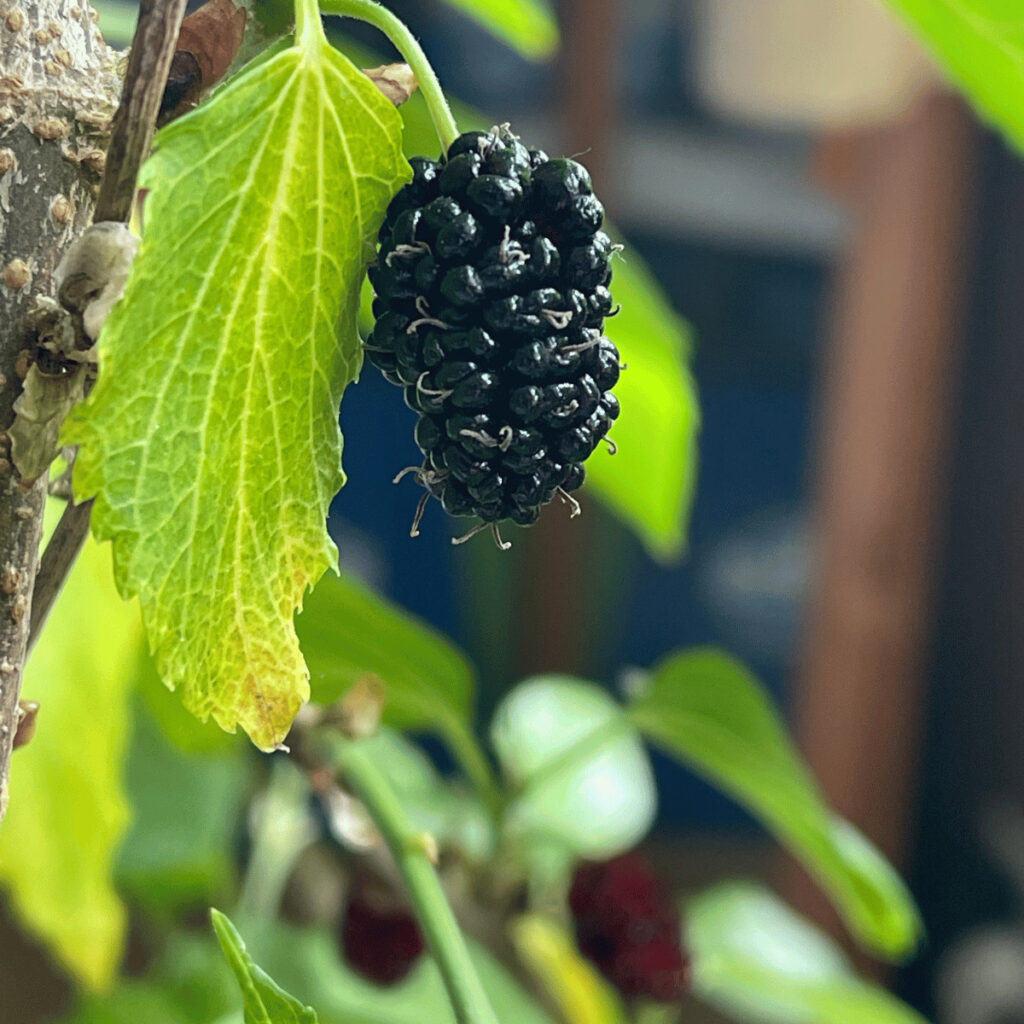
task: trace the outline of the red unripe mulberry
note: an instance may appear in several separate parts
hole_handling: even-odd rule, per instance
[[[576,871],[569,897],[579,949],[624,996],[647,996],[668,1003],[680,999],[686,990],[689,978],[689,961],[681,943],[681,923],[678,914],[666,897],[659,881],[644,858],[634,851],[606,862],[582,864]]]
[[[406,907],[400,904],[391,894],[357,883],[349,900],[340,924],[339,935],[345,961],[358,973],[372,982],[386,986],[398,983],[408,975],[424,951],[424,943],[416,921]]]

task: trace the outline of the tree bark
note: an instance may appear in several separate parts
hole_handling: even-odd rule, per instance
[[[26,488],[10,462],[8,432],[28,361],[35,355],[25,318],[38,297],[52,295],[52,274],[65,250],[92,219],[96,192],[105,164],[105,147],[119,92],[116,55],[104,42],[91,7],[78,0],[15,0],[0,12],[0,789],[0,820],[7,807],[10,756],[19,716],[18,707],[46,491],[45,478]]]
[[[975,128],[962,100],[938,91],[924,98],[899,121],[862,138],[858,227],[837,284],[822,447],[817,472],[817,564],[796,700],[796,733],[815,775],[835,809],[858,825],[898,867],[904,859],[913,815],[930,630],[933,626],[931,594],[947,504],[947,472],[969,238]],[[796,907],[840,935],[843,931],[817,886],[791,863],[785,887]]]

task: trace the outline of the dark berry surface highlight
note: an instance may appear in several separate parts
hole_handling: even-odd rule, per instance
[[[414,437],[424,456],[423,465],[409,470],[426,490],[411,531],[415,537],[425,503],[431,495],[453,516],[477,516],[489,525],[507,519],[526,526],[536,521],[541,507],[558,495],[579,511],[569,493],[584,482],[583,464],[608,432],[620,409],[612,390],[620,375],[619,352],[603,334],[604,318],[612,312],[610,257],[616,248],[601,229],[603,209],[581,164],[526,149],[505,125],[488,133],[472,132],[457,137],[442,161],[413,158],[413,180],[392,199],[379,234],[379,256],[370,271],[376,324],[366,346],[368,358],[391,382],[404,388],[406,402],[419,416]]]

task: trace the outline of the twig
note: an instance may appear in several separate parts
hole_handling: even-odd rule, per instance
[[[91,508],[93,503],[91,499],[76,505],[69,501],[40,559],[31,609],[27,652],[34,648],[50,611],[69,574],[89,532]]]
[[[324,735],[327,761],[339,771],[365,806],[388,846],[402,875],[430,951],[442,975],[458,1024],[498,1024],[471,959],[465,941],[435,871],[436,849],[431,836],[417,831],[383,775],[365,751],[363,741],[349,739],[336,732]]]
[[[93,221],[129,221],[131,213],[139,170],[149,150],[185,8],[185,0],[142,0],[138,21],[130,53],[120,104],[114,118],[105,171]]]
[[[131,213],[139,170],[150,148],[159,109],[185,8],[185,0],[142,0],[119,106],[115,115],[105,169],[93,221],[129,221]],[[68,505],[40,561],[31,610],[28,649],[32,648],[88,534],[92,504],[90,500]]]

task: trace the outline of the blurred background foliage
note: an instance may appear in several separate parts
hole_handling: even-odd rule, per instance
[[[455,906],[472,918],[467,879],[486,879],[490,897],[522,899],[484,949],[470,921],[472,959],[503,1023],[668,1024],[681,1010],[625,997],[580,952],[564,896],[579,859],[606,860],[642,842],[679,908],[693,979],[683,1019],[769,1022],[993,1024],[1024,1019],[1024,995],[993,965],[1017,933],[978,956],[968,929],[1018,919],[995,861],[1019,863],[1019,742],[990,726],[1019,707],[1006,693],[1021,663],[1009,655],[988,678],[986,714],[966,693],[1007,642],[1001,607],[1014,590],[1003,518],[979,515],[971,497],[1003,470],[1002,494],[1016,494],[1011,399],[1024,366],[1005,356],[1020,318],[1006,290],[1024,253],[1024,224],[1013,221],[975,254],[986,280],[949,279],[984,309],[941,335],[969,418],[955,445],[939,432],[951,492],[936,488],[907,528],[932,537],[949,570],[909,599],[932,630],[893,615],[919,654],[908,670],[895,654],[853,693],[822,689],[829,728],[814,730],[814,677],[799,670],[817,592],[834,581],[811,557],[811,496],[827,506],[829,477],[857,467],[828,461],[840,354],[859,340],[843,318],[878,198],[862,202],[863,181],[898,176],[877,147],[903,153],[901,131],[926,131],[931,104],[952,103],[923,55],[870,0],[739,2],[610,1],[468,0],[414,4],[390,4],[422,37],[467,129],[505,120],[553,153],[585,149],[627,249],[614,274],[621,314],[608,326],[625,359],[616,455],[588,465],[585,520],[517,532],[508,557],[481,544],[453,553],[438,517],[415,543],[405,537],[412,508],[389,478],[412,457],[411,415],[371,371],[345,398],[347,486],[331,513],[344,573],[317,586],[297,623],[316,701],[331,703],[370,672],[385,684],[385,731],[369,742],[412,821],[437,837]],[[89,544],[26,673],[25,694],[43,705],[37,736],[17,755],[11,809],[0,835],[0,876],[6,895],[0,954],[16,984],[0,990],[0,1020],[70,1024],[222,1024],[242,1020],[242,999],[206,916],[211,905],[230,912],[218,932],[239,977],[254,977],[238,934],[256,963],[326,1024],[414,1024],[453,1019],[437,967],[426,957],[390,988],[369,982],[348,964],[338,924],[359,880],[354,853],[374,849],[354,800],[311,800],[306,783],[283,762],[190,717],[156,679],[133,608],[115,595],[106,548]],[[946,67],[1012,139],[1021,138],[1019,40],[994,1],[941,9],[925,0],[894,3],[931,41]],[[937,133],[947,162],[985,160],[970,217],[990,230],[1009,200],[1024,198],[1024,178],[996,140]],[[851,937],[877,956],[897,961],[914,950],[922,926],[906,887],[881,855],[832,805],[854,818],[911,876],[933,938],[917,965],[893,976],[850,951]],[[390,56],[374,32],[332,21],[335,42],[362,67]],[[777,868],[764,829],[786,846],[836,905],[844,930],[791,867]],[[403,107],[409,154],[437,150],[421,99]],[[135,19],[132,5],[102,2],[100,22],[111,43],[126,45]],[[918,265],[964,247],[953,217],[947,239],[915,238]],[[896,675],[901,715],[885,717],[872,686]],[[789,739],[778,704],[796,720],[810,768]],[[943,978],[953,970],[974,1001],[944,996]],[[979,821],[975,806],[1003,797],[1011,809]],[[906,187],[928,191],[932,180],[914,163]],[[892,775],[885,797],[871,774],[875,762]],[[957,331],[974,338],[968,357],[956,351]],[[886,225],[873,256],[888,267]],[[822,745],[843,759],[838,784]],[[927,674],[933,705],[910,682]],[[901,305],[890,318],[905,335],[908,312]],[[1005,366],[1001,387],[978,367]],[[694,347],[677,308],[697,326]],[[702,429],[690,363],[702,392]],[[963,618],[964,601],[989,609]],[[695,490],[700,429],[702,486]]]

